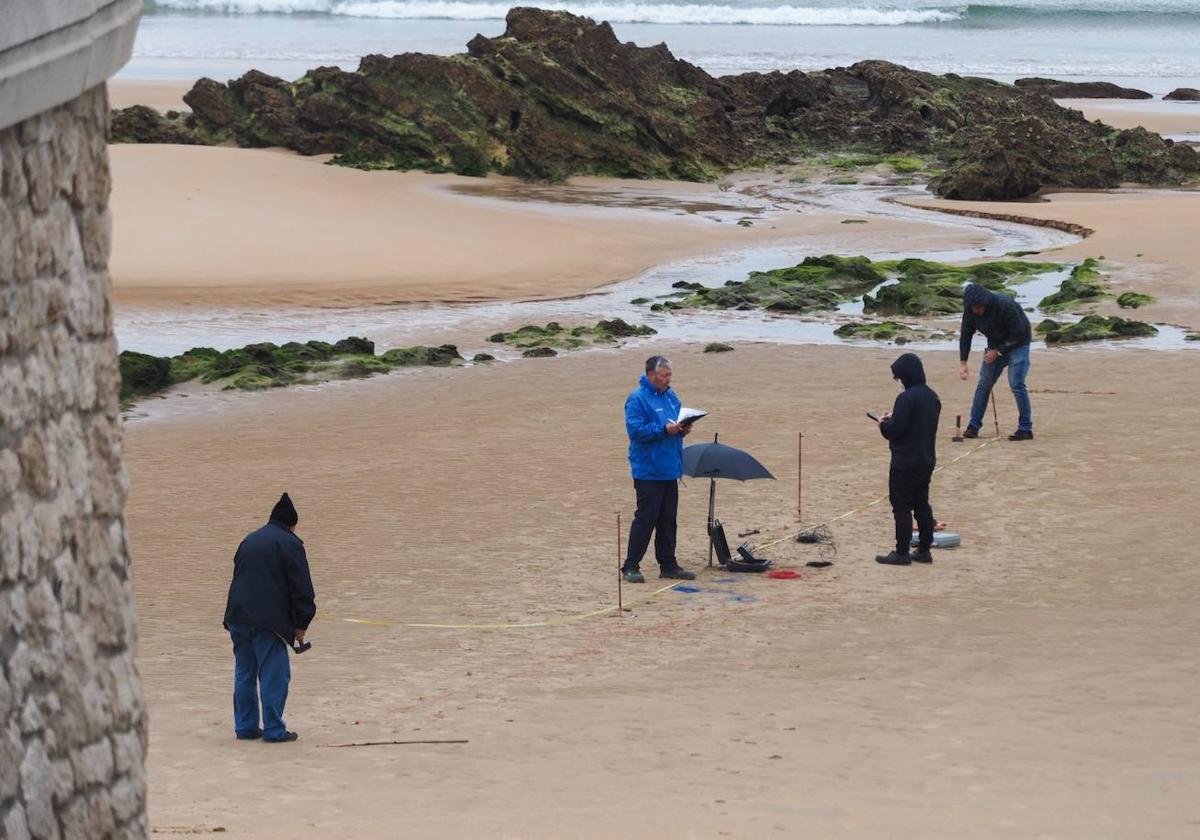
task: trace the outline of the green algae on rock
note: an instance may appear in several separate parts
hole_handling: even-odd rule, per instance
[[[680,301],[651,306],[652,311],[688,308],[709,308],[747,310],[761,309],[784,313],[807,313],[832,310],[861,296],[865,312],[917,316],[961,312],[964,283],[973,282],[998,291],[1012,292],[1007,285],[1049,271],[1061,270],[1061,264],[1010,260],[957,266],[917,259],[874,262],[864,256],[851,257],[825,255],[807,258],[797,266],[751,273],[745,281],[727,281],[724,286],[710,288],[693,283],[686,286],[694,292]],[[898,282],[880,285],[896,277]],[[880,286],[874,295],[869,293]]]
[[[1047,344],[1063,344],[1116,339],[1149,337],[1157,334],[1158,330],[1153,325],[1139,321],[1126,319],[1115,316],[1109,317],[1094,314],[1085,316],[1079,322],[1067,324],[1048,319],[1042,321],[1036,328],[1038,333],[1042,334]]]
[[[903,344],[916,339],[923,339],[929,336],[929,331],[921,328],[916,328],[891,320],[886,320],[881,322],[856,322],[844,324],[835,329],[834,333],[837,337],[845,339],[863,339],[879,341],[891,341],[898,344]]]
[[[1117,298],[1117,303],[1119,307],[1136,309],[1155,302],[1155,298],[1150,295],[1132,291],[1121,293]]]
[[[703,352],[706,353],[718,353],[731,352],[735,349],[732,345],[720,342],[712,342],[705,345]]]
[[[417,169],[477,176],[495,172],[551,182],[578,175],[706,181],[737,169],[781,165],[822,152],[837,152],[847,169],[884,164],[897,173],[913,172],[925,155],[946,161],[944,173],[924,169],[938,195],[967,199],[1009,199],[1029,196],[1045,186],[1112,188],[1127,180],[1176,185],[1200,177],[1200,153],[1140,129],[1118,131],[1058,105],[1044,93],[981,78],[924,73],[879,60],[818,72],[752,72],[717,78],[672,54],[665,44],[645,48],[619,41],[610,25],[559,11],[515,7],[508,12],[503,35],[472,38],[463,54],[440,56],[417,54],[364,56],[355,72],[320,66],[292,83],[254,70],[226,84],[203,78],[183,97],[191,112],[172,117],[141,108],[113,113],[113,142],[233,143],[243,147],[282,146],[306,155],[331,154],[335,163],[367,169]]]
[[[550,322],[544,326],[527,325],[510,332],[498,332],[488,337],[489,342],[506,344],[517,349],[549,348],[559,350],[573,350],[596,344],[613,344],[624,338],[640,337],[653,335],[658,332],[649,326],[630,324],[619,318],[608,320],[601,320],[594,326],[577,326],[569,329],[558,322]]]
[[[1098,270],[1099,262],[1092,258],[1088,258],[1073,268],[1069,276],[1063,280],[1058,291],[1043,298],[1037,306],[1044,312],[1052,312],[1075,306],[1097,302],[1108,295],[1108,287],[1103,275]]]
[[[366,377],[389,372],[399,367],[455,365],[464,361],[455,346],[394,348],[379,356],[374,355],[375,343],[365,338],[351,337],[332,344],[319,341],[289,342],[279,346],[267,341],[221,352],[209,347],[194,348],[174,357],[156,357],[130,351],[121,352],[119,362],[122,377],[121,400],[126,403],[138,397],[147,396],[174,385],[198,379],[204,383],[223,381],[226,390],[261,390],[299,383]]]

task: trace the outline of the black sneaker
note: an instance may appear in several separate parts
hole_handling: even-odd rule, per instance
[[[1018,430],[1012,434],[1008,438],[1009,441],[1015,441],[1032,440],[1034,436],[1032,431],[1022,430]]]
[[[933,563],[933,558],[929,549],[923,549],[925,550],[918,549],[912,556],[912,561],[919,563]]]
[[[252,730],[248,731],[240,731],[235,733],[238,740],[254,740],[262,738],[262,732],[259,730]]]
[[[964,439],[977,439],[979,435],[979,429],[976,427],[968,426],[962,435]]]
[[[912,561],[912,557],[908,553],[900,554],[894,551],[886,555],[879,555],[875,558],[877,563],[891,565],[910,565]]]
[[[629,583],[645,583],[645,578],[638,568],[633,568],[631,569],[622,569],[621,573],[624,580]]]
[[[684,580],[695,580],[696,574],[679,566],[674,567],[664,568],[660,568],[660,578]]]
[[[264,743],[280,743],[293,742],[297,741],[299,737],[298,733],[290,731],[286,731],[283,736],[276,738],[263,738]]]

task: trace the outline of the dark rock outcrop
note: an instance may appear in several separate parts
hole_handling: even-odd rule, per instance
[[[1014,84],[1019,87],[1035,89],[1053,98],[1137,99],[1152,99],[1154,95],[1139,89],[1122,87],[1108,82],[1068,82],[1038,77],[1018,78]]]
[[[1163,96],[1164,100],[1179,101],[1200,101],[1200,90],[1193,88],[1178,88]]]
[[[1119,132],[1055,104],[1040,86],[1015,87],[984,79],[919,72],[878,60],[820,72],[752,73],[716,78],[671,54],[665,44],[645,48],[618,41],[610,26],[563,12],[511,9],[503,36],[473,38],[465,55],[366,56],[355,73],[323,66],[290,83],[254,70],[226,84],[202,78],[184,98],[193,111],[170,119],[117,111],[115,140],[155,142],[174,135],[190,142],[287,147],[303,154],[333,153],[335,163],[369,169],[420,169],[480,176],[493,171],[531,179],[555,180],[578,174],[708,180],[735,169],[787,162],[819,150],[861,149],[879,153],[912,152],[944,158],[950,166],[933,185],[938,194],[965,199],[1024,198],[1044,187],[1112,187],[1127,179],[1176,184],[1200,167],[1200,155],[1127,137],[1118,150]]]

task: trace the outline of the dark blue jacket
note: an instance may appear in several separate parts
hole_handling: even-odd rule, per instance
[[[644,374],[639,381],[639,387],[628,396],[625,406],[626,429],[630,441],[628,455],[633,479],[666,481],[679,479],[683,473],[682,453],[683,445],[682,435],[667,435],[666,424],[677,420],[682,404],[671,388],[659,393]]]
[[[922,363],[914,353],[905,353],[892,364],[891,369],[894,377],[900,379],[905,389],[896,399],[891,417],[879,423],[881,434],[888,440],[891,451],[891,468],[901,470],[919,470],[932,469],[936,463],[935,443],[941,408],[939,396],[927,385]]]
[[[226,628],[231,623],[244,623],[262,627],[280,636],[289,644],[294,640],[296,629],[306,629],[316,614],[315,597],[303,542],[280,523],[273,520],[261,528],[249,534],[238,547],[234,560],[234,572],[229,591],[224,621]]]
[[[976,284],[968,284],[964,291],[964,312],[962,318],[960,337],[960,361],[966,361],[970,352],[972,340],[976,332],[982,332],[987,339],[988,349],[994,349],[1004,354],[1018,347],[1031,344],[1032,332],[1030,322],[1020,304],[1006,294],[994,292]],[[976,317],[971,309],[972,304],[986,307],[984,314]]]

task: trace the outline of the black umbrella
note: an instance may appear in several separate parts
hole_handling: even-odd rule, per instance
[[[714,442],[684,447],[683,454],[684,474],[693,477],[710,477],[710,489],[708,519],[709,543],[709,565],[712,566],[712,528],[715,521],[715,479],[722,478],[744,481],[763,478],[774,479],[773,475],[749,453],[717,442],[718,438],[714,434]]]

